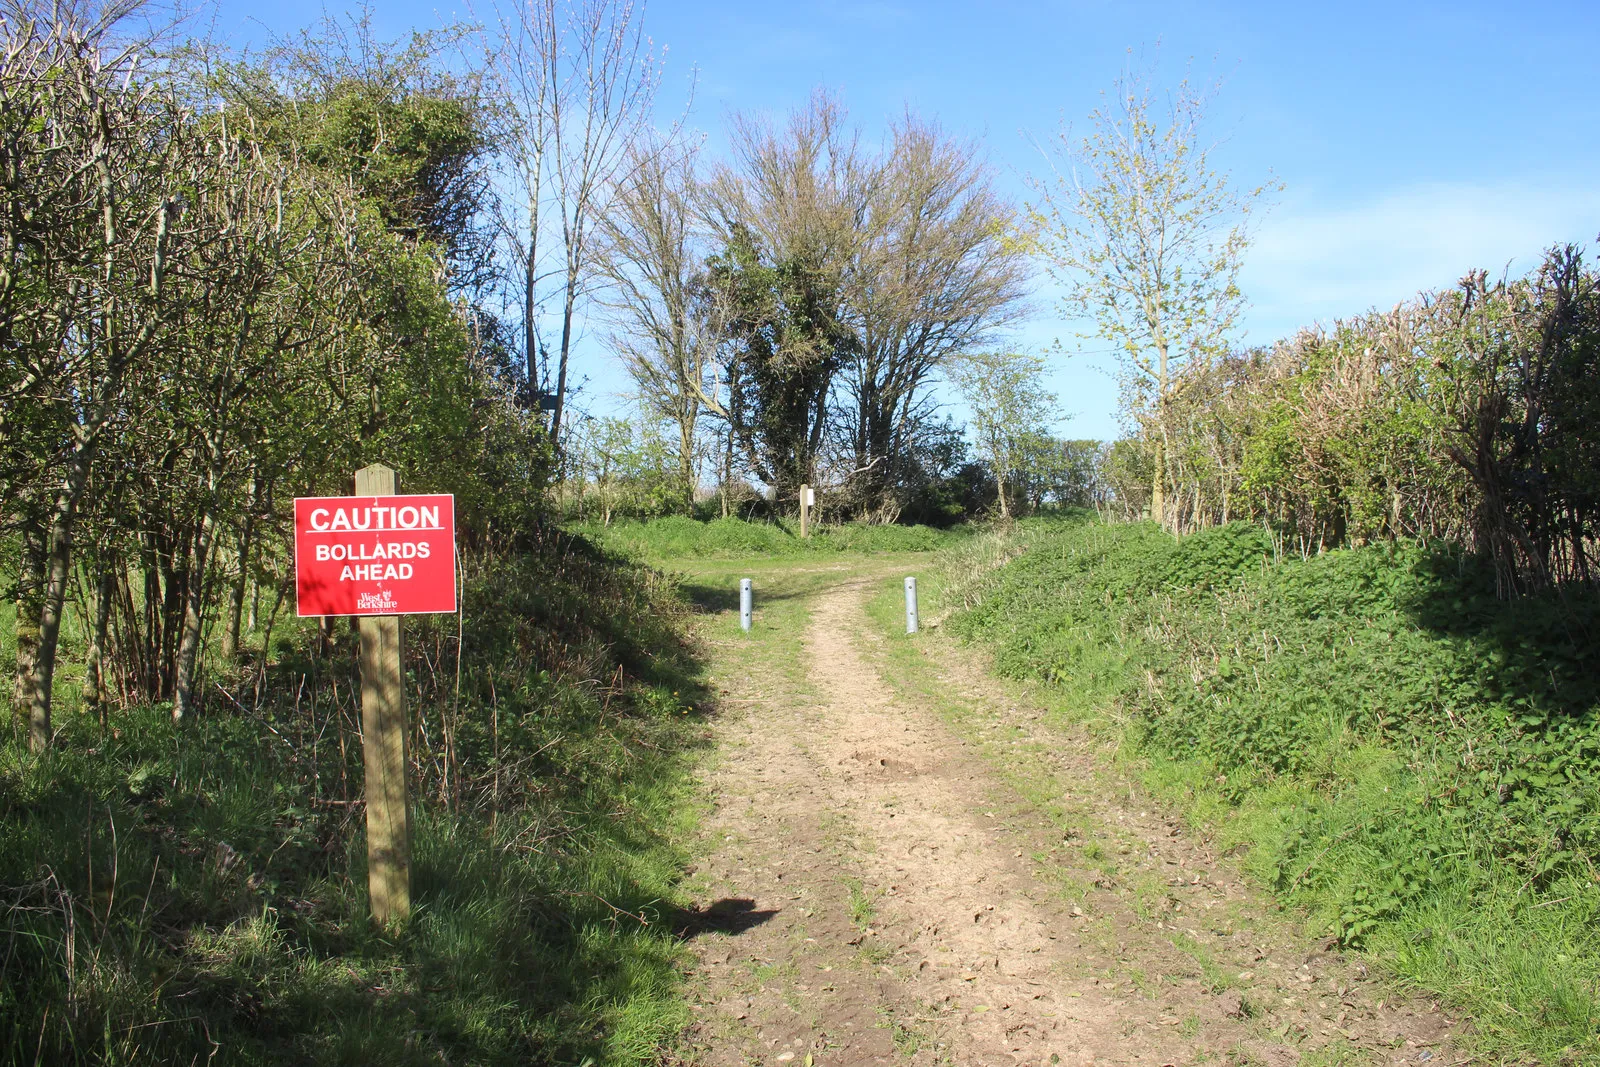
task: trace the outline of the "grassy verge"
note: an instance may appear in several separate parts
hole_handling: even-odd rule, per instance
[[[1116,739],[1152,785],[1183,802],[1259,880],[1349,946],[1370,952],[1405,980],[1444,994],[1474,1020],[1484,1053],[1505,1059],[1578,1064],[1600,1056],[1600,698],[1594,642],[1600,604],[1576,593],[1503,605],[1494,598],[1492,576],[1458,553],[1412,545],[1380,546],[1285,562],[1259,530],[1234,525],[1176,542],[1150,525],[1112,527],[1069,521],[974,538],[942,555],[936,580],[923,582],[924,617],[946,614],[952,631],[993,647],[1003,673],[1044,683],[1060,711]]]
[[[550,535],[518,557],[469,564],[464,620],[416,618],[407,622],[415,819],[414,916],[403,930],[378,929],[367,921],[353,636],[342,631],[324,655],[304,630],[282,644],[260,690],[230,684],[197,719],[176,728],[161,706],[115,714],[109,730],[65,712],[56,746],[40,758],[11,743],[0,749],[0,1061],[19,1063],[654,1063],[685,1021],[674,918],[690,804],[687,766],[705,730],[697,718],[699,665],[684,635],[686,608],[674,584],[646,568],[603,557],[579,540]]]
[[[706,616],[701,629],[711,647],[713,660],[720,672],[758,673],[782,678],[795,695],[812,691],[809,657],[795,652],[809,625],[811,605],[818,594],[848,575],[861,572],[865,566],[886,568],[926,566],[932,555],[927,553],[884,553],[871,556],[869,565],[862,557],[822,556],[812,560],[798,560],[791,556],[750,557],[739,559],[678,559],[666,561],[685,596]],[[740,630],[738,610],[739,580],[748,577],[753,581],[753,627],[747,635]]]
[[[853,524],[814,527],[811,537],[801,539],[797,521],[756,522],[730,518],[705,522],[682,516],[643,521],[621,520],[606,526],[595,525],[580,527],[582,534],[609,548],[635,558],[648,560],[725,558],[850,553],[927,552],[968,537],[968,527],[940,530],[924,526],[869,525]]]

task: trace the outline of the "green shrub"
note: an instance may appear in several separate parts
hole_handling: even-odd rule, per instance
[[[946,555],[947,571],[966,576],[956,632],[994,644],[1001,671],[1053,685],[1063,704],[1122,734],[1158,780],[1213,813],[1225,842],[1247,850],[1251,870],[1321,921],[1348,946],[1371,948],[1415,980],[1456,997],[1478,1016],[1485,1041],[1502,1051],[1560,1058],[1600,1055],[1600,926],[1600,649],[1600,597],[1578,589],[1504,604],[1496,599],[1493,575],[1476,560],[1448,547],[1403,543],[1329,552],[1310,559],[1277,559],[1267,533],[1238,523],[1175,540],[1152,524],[1113,526],[1070,522],[1020,533],[1020,556],[975,578],[964,547]]]
[[[653,571],[604,556],[578,539],[541,536],[517,557],[466,558],[458,690],[456,617],[413,617],[407,625],[414,817],[413,919],[397,934],[368,921],[354,636],[339,626],[331,653],[321,655],[307,626],[266,674],[259,708],[247,679],[193,720],[175,726],[164,706],[115,713],[110,729],[68,714],[54,746],[39,758],[14,741],[0,748],[0,1063],[654,1063],[685,1021],[672,904],[684,858],[675,845],[687,805],[686,752],[702,735],[693,712],[695,665],[681,630],[685,610],[672,585]]]

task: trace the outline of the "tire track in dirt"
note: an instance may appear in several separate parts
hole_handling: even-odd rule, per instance
[[[1264,905],[1158,814],[1126,810],[1097,794],[1093,751],[1050,748],[1054,770],[1074,780],[1077,817],[1100,828],[1083,832],[1124,851],[1146,890],[1160,877],[1163,908],[1142,917],[1130,876],[1108,875],[998,776],[993,765],[931,710],[899,697],[879,672],[879,638],[863,604],[879,575],[845,576],[818,597],[800,650],[811,664],[804,686],[774,676],[747,678],[730,686],[729,701],[746,710],[724,726],[724,757],[707,782],[717,808],[705,823],[712,847],[701,875],[707,904],[689,923],[698,959],[688,1057],[701,1064],[804,1063],[1106,1064],[1456,1062],[1443,1052],[1444,1019],[1411,1005],[1376,1009],[1361,999],[1360,976],[1325,952],[1293,967],[1291,952],[1249,921],[1223,935],[1200,934],[1201,915],[1261,911]],[[944,683],[994,707],[990,731],[1005,731],[1002,748],[1027,744],[1031,719],[1024,709],[998,703],[971,667],[947,673],[930,661]],[[1063,886],[1086,887],[1076,899]]]

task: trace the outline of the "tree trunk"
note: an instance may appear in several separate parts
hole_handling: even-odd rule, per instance
[[[722,519],[730,518],[731,513],[730,500],[731,488],[730,484],[734,449],[733,430],[730,422],[725,440],[722,459],[721,486]]]
[[[131,679],[135,689],[146,684],[149,674],[146,645],[139,615],[134,603],[132,585],[127,566],[124,562],[114,569],[114,594],[113,626],[120,664],[121,695],[126,699],[130,694],[128,683]]]
[[[32,739],[28,711],[35,705],[34,692],[38,671],[40,647],[40,620],[43,604],[43,553],[37,531],[24,527],[16,606],[16,657],[12,705],[20,728],[29,732],[30,744]]]
[[[217,490],[221,477],[221,459],[219,447],[213,446],[212,460],[207,480],[207,499],[196,536],[192,563],[184,599],[181,636],[178,643],[172,719],[179,723],[195,710],[194,689],[202,627],[208,559],[214,535]]]
[[[242,622],[248,582],[247,568],[248,536],[242,534],[239,543],[239,573],[231,584],[224,627],[221,650],[224,660],[233,661],[238,655]]]
[[[316,656],[320,659],[327,659],[332,653],[336,617],[330,616],[322,616],[317,623]]]
[[[14,707],[27,717],[29,748],[37,753],[47,746],[51,737],[51,707],[53,676],[63,608],[70,571],[72,529],[81,492],[87,480],[91,450],[89,445],[78,446],[52,508],[49,527],[42,546],[35,539],[35,551],[24,553],[24,571],[29,568],[31,554],[35,581],[25,585],[27,603],[19,592],[17,674]],[[30,656],[24,657],[24,631],[32,647]]]
[[[104,675],[104,666],[112,599],[115,594],[113,573],[108,565],[100,570],[94,596],[94,623],[86,656],[84,698],[85,711],[96,714],[104,726],[106,722],[109,694]]]
[[[1165,342],[1158,339],[1157,417],[1158,421],[1155,443],[1156,452],[1152,484],[1151,518],[1161,525],[1166,526],[1166,501],[1165,496],[1169,384],[1168,361],[1168,350]]]
[[[133,603],[131,583],[126,591],[130,617],[135,624],[131,629],[141,634],[140,646],[142,695],[149,700],[160,700],[163,691],[162,628],[164,594],[162,580],[166,572],[155,533],[147,531],[140,538],[140,570],[143,580],[142,612],[136,612]]]
[[[679,455],[680,473],[683,483],[685,515],[693,516],[694,512],[696,481],[694,467],[694,425],[692,418],[679,421],[680,437]]]
[[[70,569],[71,526],[76,499],[67,502],[65,490],[49,533],[42,604],[38,622],[38,650],[28,708],[30,749],[41,752],[51,739],[51,708],[53,677],[61,621]]]
[[[562,452],[560,431],[564,414],[573,316],[574,310],[576,279],[569,275],[564,299],[562,327],[558,365],[558,373],[555,403],[551,421],[551,435],[552,447],[558,458]]]
[[[241,621],[248,582],[250,553],[253,547],[253,529],[259,494],[258,482],[253,478],[249,509],[245,514],[240,533],[237,550],[238,575],[232,585],[225,624],[221,654],[226,661],[237,659]]]
[[[537,204],[536,197],[530,202],[530,214],[533,230],[525,264],[524,279],[523,314],[524,318],[525,368],[527,383],[531,387],[540,376],[536,374],[538,353],[536,323],[536,274]]]
[[[190,528],[185,527],[175,533],[161,532],[156,540],[158,552],[156,557],[160,580],[157,584],[158,625],[152,632],[159,635],[154,658],[157,688],[152,695],[153,699],[171,699],[174,693],[177,651],[182,629],[182,620],[190,576],[191,553],[194,541]]]
[[[1155,456],[1151,493],[1150,518],[1160,524],[1165,525],[1165,444],[1161,433],[1159,431],[1154,440]]]
[[[214,527],[214,520],[209,512],[203,516],[185,596],[181,635],[177,650],[172,718],[179,723],[193,712],[195,705],[194,687],[203,618],[206,564]]]

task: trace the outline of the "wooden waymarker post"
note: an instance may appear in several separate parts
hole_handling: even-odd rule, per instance
[[[800,488],[800,530],[802,538],[807,538],[809,534],[809,511],[814,502],[814,492],[809,485],[802,484]]]
[[[406,787],[408,726],[403,671],[403,614],[454,614],[458,607],[455,561],[454,500],[450,494],[398,496],[395,472],[380,463],[357,470],[353,497],[300,497],[295,499],[295,553],[296,613],[301,617],[359,616],[362,717],[370,907],[374,918],[384,923],[406,919],[410,911],[411,816]]]
[[[370,908],[374,918],[383,923],[405,919],[410,911],[411,820],[406,781],[408,762],[406,705],[403,674],[403,620],[401,615],[362,616],[359,621],[361,686]],[[373,464],[356,471],[355,490],[357,497],[395,496],[398,492],[395,472],[382,464]]]

